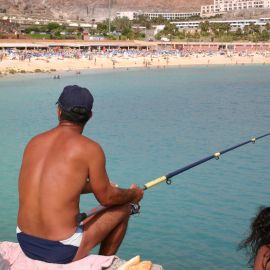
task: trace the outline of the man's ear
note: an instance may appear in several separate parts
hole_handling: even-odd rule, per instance
[[[89,120],[92,118],[93,114],[92,110],[89,114]]]
[[[62,115],[62,110],[61,109],[58,105],[57,108],[57,115],[60,120],[61,113]]]

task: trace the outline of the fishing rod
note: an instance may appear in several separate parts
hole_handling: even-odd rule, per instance
[[[261,136],[251,138],[251,139],[236,145],[215,153],[183,167],[167,174],[168,175],[161,176],[153,180],[148,182],[144,185],[142,189],[146,190],[155,186],[163,182],[166,182],[169,186],[171,183],[171,178],[195,167],[208,161],[212,159],[214,159],[219,160],[220,156],[226,153],[236,149],[250,143],[255,144],[256,141],[270,135],[270,133],[268,133]],[[84,213],[80,213],[77,218],[78,224],[82,225],[86,223],[85,219],[91,216],[101,212],[107,209],[108,208],[101,205],[95,208],[94,208],[89,211]]]

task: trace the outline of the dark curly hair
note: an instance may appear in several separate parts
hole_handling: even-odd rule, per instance
[[[251,267],[255,266],[254,265],[256,256],[259,250],[262,246],[268,246],[270,249],[270,207],[261,206],[258,210],[256,215],[252,220],[250,227],[250,233],[248,237],[242,241],[239,245],[239,249],[245,249],[246,253],[249,257],[248,265]],[[263,269],[266,269],[268,264],[270,263],[270,257],[266,256],[266,260],[263,266]]]
[[[89,119],[91,115],[91,113],[87,112],[86,108],[76,107],[73,108],[69,111],[64,110],[59,104],[59,108],[63,111],[62,112],[60,116],[60,120],[65,120],[80,124],[86,124],[86,123]]]

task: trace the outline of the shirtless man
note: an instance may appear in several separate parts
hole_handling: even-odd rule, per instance
[[[19,180],[19,205],[17,235],[18,242],[26,255],[33,259],[54,263],[67,263],[81,259],[88,255],[92,248],[100,243],[100,255],[112,255],[116,253],[125,235],[132,208],[131,203],[137,203],[143,198],[143,190],[133,184],[129,189],[122,189],[110,184],[105,165],[105,156],[102,149],[98,143],[82,135],[83,130],[85,125],[92,115],[93,98],[88,89],[75,85],[65,87],[58,100],[58,107],[57,111],[59,122],[58,126],[32,138],[26,147],[23,157]],[[92,193],[101,205],[108,207],[105,211],[95,215],[83,226],[78,226],[76,219],[79,213],[80,194]]]

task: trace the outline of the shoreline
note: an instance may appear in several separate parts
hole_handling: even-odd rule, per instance
[[[225,65],[241,65],[264,64],[270,64],[270,43],[248,43],[238,42],[227,43],[213,42],[209,43],[181,42],[152,42],[132,40],[126,41],[93,41],[71,40],[0,40],[0,77],[3,77],[15,74],[30,74],[51,73],[56,76],[64,72],[72,72],[79,73],[83,71],[98,70],[115,70],[139,68],[162,69],[169,67],[196,66]]]
[[[63,73],[74,72],[79,75],[83,71],[119,70],[127,70],[136,68],[151,69],[164,69],[169,67],[208,66],[214,66],[255,65],[261,64],[266,65],[270,64],[270,56],[255,53],[251,56],[247,55],[242,56],[237,54],[228,56],[226,55],[211,55],[194,53],[186,56],[181,56],[169,55],[157,57],[150,56],[142,57],[143,56],[130,57],[116,56],[112,57],[96,55],[93,59],[83,58],[75,59],[77,58],[40,57],[22,60],[15,59],[13,60],[4,58],[0,63],[0,78],[21,74],[39,74],[46,73],[52,74],[52,76],[59,76]]]

